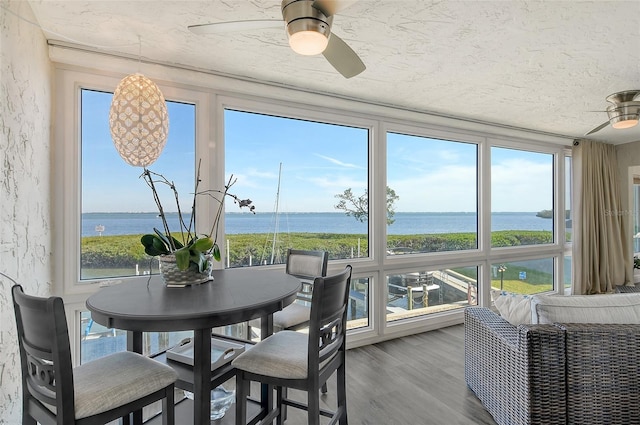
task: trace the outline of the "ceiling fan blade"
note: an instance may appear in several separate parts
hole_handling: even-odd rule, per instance
[[[232,32],[249,30],[271,28],[276,28],[284,24],[282,20],[244,20],[242,21],[233,21],[203,24],[188,26],[188,29],[192,32],[199,35],[206,34],[215,34]]]
[[[586,132],[585,136],[597,132],[601,130],[609,125],[609,121],[606,121],[606,122],[593,129],[587,133]]]
[[[330,36],[328,45],[322,54],[335,69],[346,78],[350,78],[359,74],[367,68],[362,61],[354,51],[341,39],[333,33]]]

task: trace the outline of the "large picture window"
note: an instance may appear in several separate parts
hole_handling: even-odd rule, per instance
[[[81,89],[80,100],[81,122],[81,179],[80,260],[80,282],[90,282],[96,279],[127,277],[158,273],[157,259],[147,256],[140,241],[141,235],[153,232],[154,228],[162,229],[161,221],[150,189],[141,177],[143,169],[131,166],[122,160],[112,143],[109,126],[109,111],[113,93],[85,89]],[[183,211],[189,211],[195,176],[195,104],[167,101],[167,106],[170,118],[170,131],[166,146],[159,159],[148,167],[151,171],[164,175],[176,185],[181,196],[179,200]],[[92,320],[88,312],[82,311],[78,325],[80,364],[126,348],[126,331],[105,328]],[[163,351],[179,342],[182,338],[189,336],[190,332],[155,332],[144,334],[144,354],[151,354]],[[173,201],[174,197],[168,186],[159,184],[157,189],[162,199],[171,228],[178,229],[177,206]]]
[[[141,275],[158,271],[157,261],[145,255],[140,239],[143,234],[152,233],[154,228],[162,229],[161,221],[150,189],[140,177],[144,169],[126,164],[118,154],[111,139],[108,119],[112,93],[83,89],[81,93],[81,149],[82,155],[81,206],[81,249],[80,276],[81,280]],[[167,106],[170,119],[170,131],[166,146],[159,159],[148,167],[153,172],[162,174],[175,183],[181,196],[182,211],[190,211],[195,173],[195,105],[168,101]],[[178,229],[177,206],[173,201],[174,196],[167,185],[158,185],[159,196],[168,202],[164,205],[171,228]]]
[[[570,161],[564,148],[528,138],[490,136],[493,132],[458,128],[454,119],[447,125],[432,126],[422,114],[397,115],[382,107],[362,107],[357,102],[315,103],[316,97],[292,97],[287,102],[269,98],[269,93],[241,96],[216,91],[216,84],[186,87],[166,82],[160,85],[168,104],[169,138],[161,157],[147,168],[175,183],[183,215],[191,211],[197,163],[202,160],[202,189],[222,188],[232,175],[237,181],[230,192],[253,202],[255,215],[227,199],[217,238],[223,259],[215,268],[264,267],[283,271],[287,248],[329,251],[329,274],[351,263],[354,273],[349,290],[348,324],[351,344],[357,345],[419,330],[461,320],[465,305],[490,305],[490,289],[524,293],[558,291],[560,280],[570,281],[571,206],[570,201]],[[56,278],[76,310],[73,333],[78,339],[74,349],[82,362],[124,348],[125,334],[93,323],[83,303],[87,296],[101,287],[126,281],[161,282],[158,276],[149,281],[146,275],[158,273],[157,259],[145,255],[140,236],[162,227],[152,192],[142,177],[143,169],[127,165],[119,156],[111,140],[108,120],[113,88],[119,83],[115,77],[61,69],[60,99],[55,106],[61,125],[57,126],[54,171],[56,186],[55,208]],[[177,342],[183,334],[150,334],[145,337],[146,350],[153,353]],[[178,228],[176,209],[170,188],[159,187],[170,228]],[[198,219],[209,231],[213,201],[198,203]],[[218,331],[243,337],[247,328],[240,324]]]
[[[228,267],[255,265],[282,264],[286,259],[286,249],[290,248],[329,251],[329,260],[368,257],[368,203],[347,203],[344,208],[337,207],[344,193],[352,193],[354,197],[366,196],[368,189],[368,155],[369,133],[368,129],[226,109],[224,115],[226,172],[239,176],[238,184],[245,196],[251,198],[257,210],[256,215],[236,213],[232,204],[227,204],[225,232],[227,241]]]
[[[528,245],[549,244],[553,242],[554,183],[553,178],[554,155],[500,147],[491,147],[491,213],[492,247],[506,247]]]
[[[387,196],[394,201],[388,209],[387,230],[387,250],[389,255],[465,250],[478,248],[477,175],[477,144],[465,143],[387,132]]]

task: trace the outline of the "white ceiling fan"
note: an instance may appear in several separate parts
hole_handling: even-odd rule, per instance
[[[303,55],[314,55],[322,53],[329,63],[341,74],[346,78],[351,78],[363,72],[366,68],[359,56],[341,39],[331,32],[331,24],[340,2],[335,0],[283,0],[281,5],[283,20],[250,20],[210,23],[188,26],[189,30],[196,34],[208,34],[225,33],[233,31],[247,31],[281,26],[284,21],[291,48],[296,52]]]
[[[616,129],[621,129],[630,128],[636,126],[640,119],[640,90],[630,90],[615,93],[608,96],[606,99],[611,105],[607,107],[606,111],[609,118],[606,122],[591,130],[586,135],[592,134],[603,129],[609,125]]]

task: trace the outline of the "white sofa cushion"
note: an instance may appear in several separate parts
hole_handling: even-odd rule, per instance
[[[498,290],[491,290],[491,295],[494,305],[502,317],[510,323],[514,325],[525,324],[531,323],[531,308],[530,304],[532,299],[530,295],[519,294]]]
[[[531,300],[531,323],[536,324],[567,323],[595,323],[640,324],[640,293],[623,294],[581,295],[567,296],[542,294],[533,296]]]

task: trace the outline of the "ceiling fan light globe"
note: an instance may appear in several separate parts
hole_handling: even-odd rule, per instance
[[[626,118],[628,119],[622,118],[621,120],[613,122],[611,124],[614,129],[625,129],[630,128],[635,126],[639,124],[639,120],[636,116],[636,118]]]
[[[315,2],[311,0],[283,0],[282,5],[282,12],[285,23],[290,46],[296,53],[303,55],[316,55],[324,52],[328,45],[332,20],[332,16],[327,16],[319,9],[314,6]]]
[[[320,54],[325,50],[328,44],[328,37],[321,33],[314,31],[299,31],[289,36],[289,44],[293,51],[302,55],[308,55],[308,56]]]

